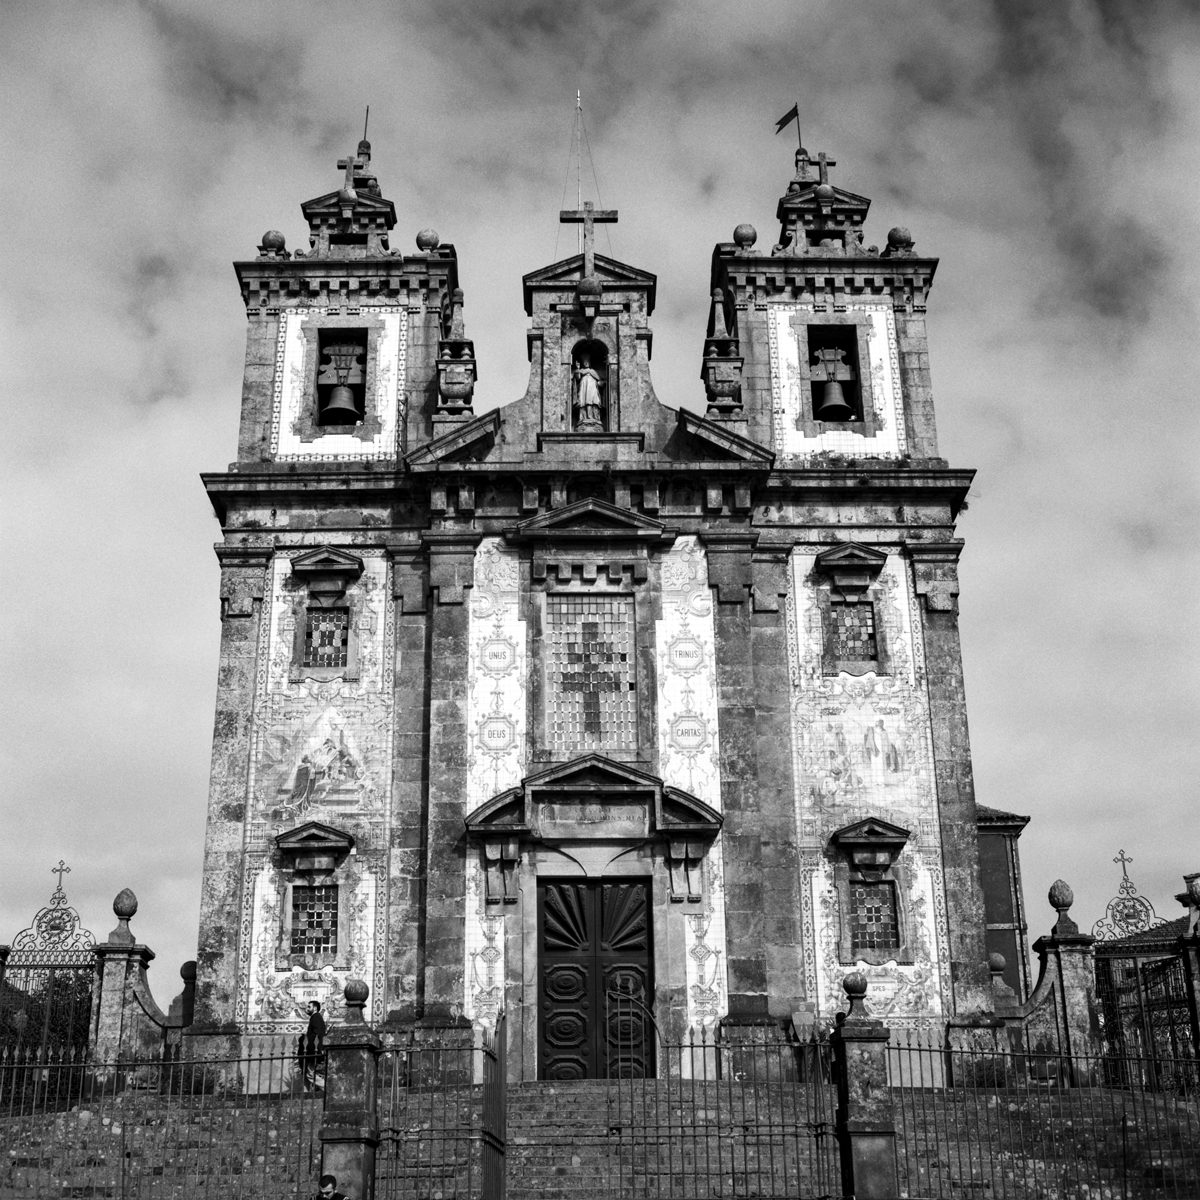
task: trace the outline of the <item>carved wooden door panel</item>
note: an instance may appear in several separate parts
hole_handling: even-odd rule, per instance
[[[653,996],[649,886],[647,881],[587,881],[539,882],[539,1060],[542,1079],[604,1078],[610,1074],[645,1075],[653,1073],[653,1060],[639,1015]],[[623,996],[619,1018],[605,996],[618,993]]]

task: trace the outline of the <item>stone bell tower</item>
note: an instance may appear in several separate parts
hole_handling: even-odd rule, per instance
[[[390,246],[397,213],[379,190],[366,142],[340,163],[342,186],[303,205],[310,247],[289,254],[282,234],[265,234],[255,259],[235,264],[249,321],[238,461],[204,481],[222,526],[222,642],[199,951],[198,1019],[252,1036],[290,1033],[309,998],[336,1009],[347,977],[370,983],[369,1019],[423,1028],[509,1018],[511,1071],[523,1079],[601,1076],[614,1067],[605,1008],[614,992],[633,998],[663,1031],[721,1023],[778,1026],[798,1010],[831,1016],[850,969],[869,975],[868,1003],[892,1022],[944,1022],[988,1005],[974,802],[958,641],[955,519],[972,477],[937,457],[924,320],[936,260],[918,256],[907,233],[893,228],[882,251],[863,245],[868,200],[829,183],[830,159],[802,151],[779,209],[780,241],[764,252],[747,224],[714,249],[700,379],[688,408],[667,408],[650,382],[655,275],[594,251],[594,227],[618,216],[586,205],[559,218],[583,226],[583,252],[524,275],[530,379],[521,399],[482,412],[455,251],[426,229],[410,254]],[[634,1054],[620,1070],[654,1071]]]

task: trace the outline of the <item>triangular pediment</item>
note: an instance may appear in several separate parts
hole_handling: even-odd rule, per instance
[[[521,788],[507,790],[493,797],[467,815],[465,822],[469,831],[478,835],[488,834],[513,836],[528,831],[524,793]]]
[[[352,836],[325,824],[313,821],[278,835],[275,839],[277,847],[282,851],[293,853],[304,852],[346,853],[354,847],[356,841]]]
[[[617,762],[602,755],[589,754],[526,777],[521,786],[527,791],[551,791],[580,790],[593,791],[616,790],[622,791],[637,790],[659,791],[662,786],[661,779],[623,763]]]
[[[844,542],[816,554],[816,564],[818,569],[827,572],[837,569],[864,570],[870,572],[876,572],[881,569],[887,558],[887,553],[876,548],[853,542]]]
[[[390,218],[389,228],[396,222],[396,210],[393,202],[362,188],[356,190],[353,205],[354,210],[365,214],[370,212],[381,213]],[[341,198],[341,191],[335,190],[302,203],[302,212],[306,218],[324,215],[340,215],[346,204]]]
[[[694,796],[679,789],[668,787],[664,789],[658,822],[659,832],[679,836],[715,836],[723,824],[723,817],[717,811]]]
[[[414,449],[404,456],[404,461],[411,467],[427,466],[445,462],[455,461],[467,456],[467,451],[477,451],[486,440],[489,446],[500,429],[501,419],[498,411],[493,411],[456,426],[449,431]]]
[[[719,453],[721,457],[756,465],[768,469],[774,464],[775,455],[770,449],[726,427],[722,422],[714,421],[687,410],[679,409],[677,419],[679,426],[690,436],[699,440]]]
[[[802,207],[816,207],[821,204],[835,208],[868,209],[871,202],[867,197],[833,186],[833,196],[821,201],[816,194],[819,183],[817,179],[793,191],[789,191],[779,202],[779,209]]]
[[[532,312],[532,295],[535,290],[561,290],[574,296],[574,289],[584,275],[584,255],[578,254],[528,273],[523,278],[523,295],[526,314]],[[599,254],[594,254],[594,273],[602,287],[615,291],[626,290],[645,291],[647,295],[647,314],[652,313],[655,305],[657,282],[656,275]]]
[[[837,845],[842,846],[869,843],[891,844],[898,843],[902,845],[909,839],[910,831],[878,818],[871,817],[854,823],[838,830],[831,835],[830,840]]]
[[[350,553],[332,547],[324,546],[301,554],[292,559],[292,572],[301,575],[340,575],[350,577],[356,577],[361,574],[364,566],[362,559]]]
[[[612,540],[656,541],[666,536],[664,523],[590,496],[558,509],[529,518],[506,532],[508,541],[601,538]]]

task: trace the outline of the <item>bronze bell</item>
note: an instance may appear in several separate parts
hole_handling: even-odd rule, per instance
[[[821,404],[816,413],[817,420],[832,422],[851,421],[854,417],[854,410],[846,401],[841,383],[835,379],[830,379],[824,383]]]
[[[350,425],[357,424],[362,418],[355,400],[353,389],[345,384],[338,384],[331,389],[328,400],[321,410],[321,424]]]

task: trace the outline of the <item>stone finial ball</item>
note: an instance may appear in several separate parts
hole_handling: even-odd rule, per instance
[[[268,230],[262,235],[261,244],[261,248],[266,251],[278,252],[283,251],[286,247],[286,239],[282,232],[275,230]]]
[[[577,296],[581,298],[586,297],[599,297],[602,292],[602,287],[598,278],[594,275],[589,275],[581,279],[577,285],[576,292]]]
[[[421,251],[429,252],[437,248],[440,243],[440,237],[436,230],[430,228],[426,228],[419,231],[416,237],[416,245]]]
[[[185,982],[194,981],[197,976],[197,963],[193,959],[183,963],[180,969],[180,976]]]
[[[733,237],[735,244],[744,249],[751,247],[755,244],[758,235],[755,227],[749,223],[739,223],[733,231]]]
[[[902,227],[894,227],[888,231],[887,238],[888,245],[893,248],[904,248],[911,247],[913,243],[913,239],[911,233],[906,229]]]
[[[1059,910],[1066,910],[1072,906],[1074,899],[1073,891],[1065,881],[1058,879],[1051,886],[1048,892],[1048,899],[1051,906]]]
[[[363,979],[351,978],[346,981],[344,989],[344,998],[348,1004],[365,1004],[369,994],[368,984]]]
[[[866,976],[861,972],[852,972],[843,979],[842,983],[843,989],[848,997],[855,998],[862,998],[867,993],[868,983]]]
[[[1004,955],[998,952],[991,952],[988,957],[988,964],[990,972],[994,975],[1001,975],[1007,966],[1007,961]]]
[[[822,183],[817,186],[815,195],[819,198],[827,200],[833,198],[834,194],[834,189],[832,185],[827,183]]]
[[[130,888],[124,888],[117,894],[112,905],[114,913],[120,920],[129,920],[135,915],[138,909],[138,902],[136,896]]]

